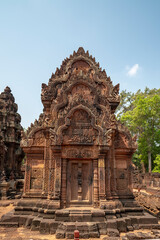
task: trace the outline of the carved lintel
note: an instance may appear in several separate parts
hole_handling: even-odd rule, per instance
[[[109,148],[108,146],[100,146],[100,154],[106,154],[108,152]]]
[[[60,145],[56,145],[52,147],[52,151],[55,153],[60,153],[61,151],[61,146]]]

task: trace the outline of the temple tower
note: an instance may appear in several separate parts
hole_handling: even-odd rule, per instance
[[[54,208],[63,208],[71,206],[86,206],[101,207],[107,205],[109,200],[132,197],[131,168],[131,158],[136,148],[136,146],[128,130],[121,123],[116,121],[115,115],[115,111],[120,101],[119,92],[119,84],[113,87],[110,77],[107,77],[105,70],[101,69],[95,59],[86,52],[80,47],[77,52],[64,60],[60,68],[53,74],[49,80],[48,85],[42,83],[42,91],[41,98],[44,108],[39,120],[32,124],[23,138],[21,145],[27,157],[26,173],[25,180],[24,197],[40,198],[51,200]]]
[[[9,87],[6,87],[4,91],[0,95],[0,172],[5,171],[5,172],[8,178],[11,172],[15,174],[15,177],[19,177],[21,174],[21,165],[24,154],[21,148],[20,147],[21,134],[22,128],[20,123],[21,119],[20,115],[17,113],[18,107],[13,96]]]

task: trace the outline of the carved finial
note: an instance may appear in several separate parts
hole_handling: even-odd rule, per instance
[[[107,81],[110,83],[112,83],[111,78],[109,77],[107,77]]]
[[[56,68],[56,70],[55,75],[59,75],[59,68]]]
[[[5,92],[11,93],[11,89],[7,86],[4,91]]]
[[[100,64],[99,66],[99,61],[96,65],[99,69]]]
[[[89,57],[89,53],[87,49],[86,56]]]
[[[77,54],[83,55],[84,53],[85,55],[85,52],[83,48],[84,47],[79,47],[78,52],[77,50]]]
[[[46,88],[48,86],[44,83],[42,83],[42,89]]]
[[[138,135],[134,135],[132,138],[133,142],[136,142],[138,137],[136,136]]]
[[[103,72],[103,77],[107,77],[106,71],[103,69],[102,74]]]
[[[119,96],[118,93],[119,95],[119,84],[118,84],[114,86],[112,92],[112,96],[116,98],[120,97]]]
[[[39,125],[38,124],[37,118],[36,120],[35,118],[34,125],[35,126]]]

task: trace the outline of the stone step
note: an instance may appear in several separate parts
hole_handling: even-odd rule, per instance
[[[17,222],[0,222],[0,227],[11,228],[18,228],[19,227],[19,223]]]
[[[73,239],[74,237],[74,232],[75,230],[79,230],[80,238],[86,239],[91,238],[98,238],[100,237],[99,228],[98,230],[98,225],[94,223],[90,223],[70,222],[68,223],[63,223],[59,225],[56,231],[56,238],[62,238]]]
[[[74,209],[72,210],[57,210],[55,213],[55,221],[59,221],[76,222],[100,222],[105,220],[105,211],[101,210],[80,210]]]
[[[139,224],[139,229],[156,229],[160,230],[160,224]]]

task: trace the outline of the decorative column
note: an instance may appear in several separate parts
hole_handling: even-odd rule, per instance
[[[67,186],[67,159],[62,159],[62,187],[61,191],[62,189],[61,197],[62,203],[61,201],[62,207],[64,207],[65,209],[66,205],[66,200]]]
[[[112,189],[111,188],[112,196],[116,197],[117,196],[116,181],[116,165],[115,152],[114,145],[112,145],[111,151],[111,155],[112,169],[112,179],[111,177],[112,181],[111,183]]]
[[[98,178],[98,160],[96,159],[94,160],[93,161],[93,187],[94,203],[94,207],[98,207],[99,203],[99,193]]]
[[[106,195],[107,199],[110,199],[111,197],[110,180],[110,174],[111,176],[110,171],[110,167],[111,155],[111,151],[110,149],[107,153],[106,164]]]
[[[45,140],[46,142],[44,149],[44,181],[43,188],[43,192],[42,194],[44,198],[47,198],[49,190],[49,169],[50,155],[49,140],[48,138]]]
[[[99,156],[98,163],[98,167],[99,183],[99,196],[100,200],[104,200],[106,199],[105,184],[105,154],[100,154]]]
[[[49,169],[49,199],[53,199],[54,197],[54,184],[55,180],[54,182],[55,178],[55,161],[54,156],[50,148],[50,154]]]
[[[60,200],[61,192],[61,147],[59,146],[54,146],[53,151],[55,162],[55,179],[54,190],[55,188],[54,195],[55,193],[54,197],[55,196],[54,198],[57,200]]]
[[[132,175],[132,171],[131,158],[133,153],[130,154],[129,152],[126,158],[127,162],[127,166],[128,178],[128,191],[129,189],[128,194],[131,195],[132,195],[133,191],[132,178],[133,180]]]
[[[28,193],[30,190],[30,185],[31,171],[31,166],[30,161],[27,155],[26,156],[26,161],[25,174],[24,189],[24,191],[23,196],[27,195],[25,194]]]

